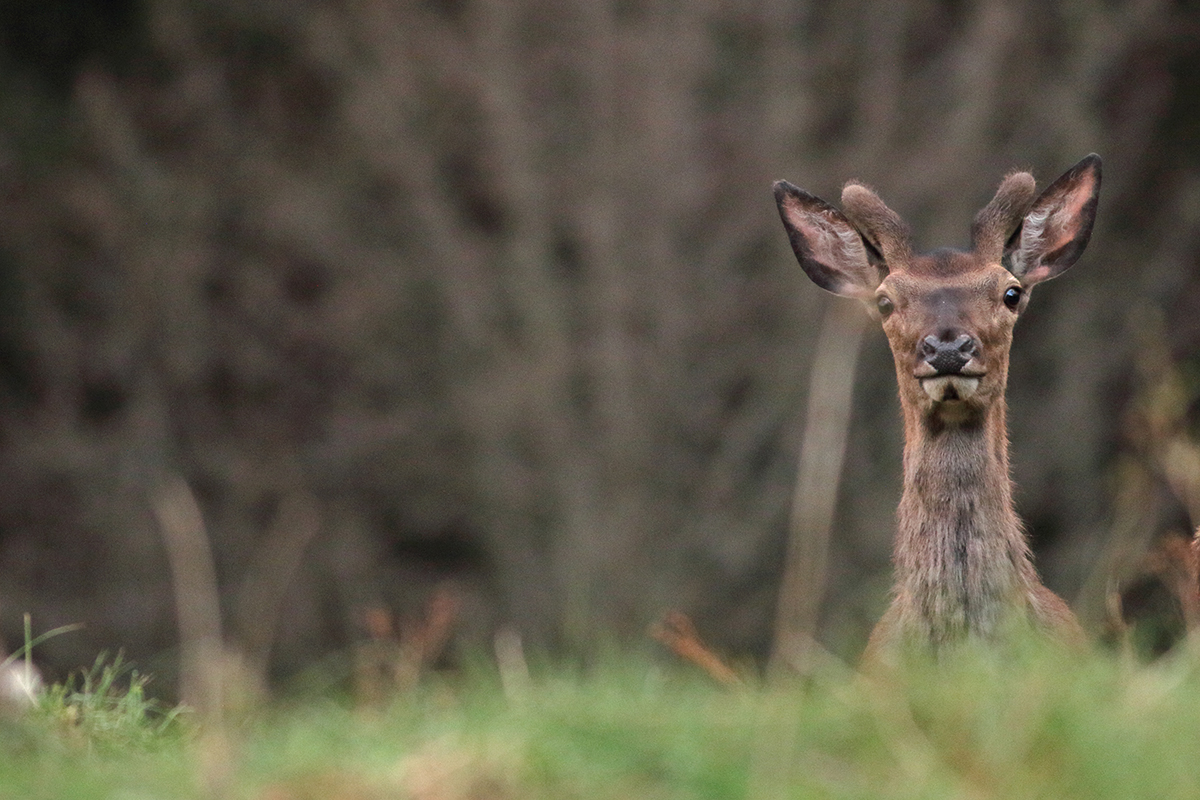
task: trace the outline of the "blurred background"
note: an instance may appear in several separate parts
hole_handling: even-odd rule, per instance
[[[770,182],[782,177],[834,202],[847,178],[865,180],[914,226],[918,246],[965,245],[970,221],[1008,170],[1030,168],[1043,186],[1091,151],[1105,158],[1099,220],[1086,256],[1066,277],[1040,288],[1016,332],[1009,396],[1015,482],[1043,576],[1099,632],[1112,625],[1113,591],[1126,592],[1126,610],[1171,608],[1171,598],[1140,577],[1157,541],[1196,523],[1200,459],[1191,443],[1200,409],[1200,7],[1185,1],[916,0],[890,3],[692,0],[8,0],[0,6],[0,631],[10,649],[21,642],[21,614],[32,612],[35,630],[81,621],[86,629],[48,641],[35,652],[53,675],[119,648],[146,670],[171,674],[178,641],[171,569],[154,505],[162,486],[181,477],[197,499],[211,547],[227,644],[279,679],[345,651],[372,634],[370,620],[420,618],[436,596],[454,597],[453,649],[490,646],[496,630],[515,631],[529,648],[572,653],[606,640],[636,642],[667,609],[685,611],[712,645],[740,659],[769,653],[818,337],[833,303],[799,271],[774,207]],[[853,659],[886,603],[902,440],[891,360],[883,335],[872,327],[862,335],[841,478],[820,490],[837,501],[818,597],[816,637],[834,653]]]

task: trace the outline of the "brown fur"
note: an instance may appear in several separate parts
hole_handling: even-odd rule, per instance
[[[985,260],[997,263],[1001,260],[1006,239],[1020,224],[1036,195],[1036,186],[1033,176],[1026,172],[1017,172],[1009,175],[1003,180],[992,201],[977,215],[972,228],[972,251]]]
[[[1066,642],[1083,641],[1082,629],[1065,603],[1040,583],[1021,522],[1014,511],[1008,459],[1005,392],[1013,328],[1035,284],[1061,273],[1079,257],[1090,236],[1100,184],[1100,160],[1094,154],[1080,162],[1035,199],[1033,179],[1026,172],[1009,175],[974,222],[971,252],[941,251],[914,256],[904,224],[874,193],[859,184],[849,184],[843,194],[844,214],[783,181],[775,186],[781,214],[800,264],[818,285],[842,295],[865,300],[880,318],[894,357],[905,428],[904,489],[899,507],[894,556],[896,582],[893,602],[873,632],[867,650],[870,659],[908,639],[936,647],[970,637],[997,641],[1015,624],[1030,625]],[[943,348],[965,341],[955,367],[936,366],[932,342]],[[831,247],[828,242],[848,240],[859,235],[870,247]],[[823,244],[806,239],[815,233],[830,241]],[[811,223],[813,214],[820,214],[820,227]],[[1017,303],[1005,292],[1020,292]]]

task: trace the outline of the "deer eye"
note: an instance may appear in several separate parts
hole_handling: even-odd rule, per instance
[[[887,296],[881,295],[877,297],[876,302],[877,308],[881,316],[885,319],[893,313],[894,309],[894,304]]]
[[[1003,296],[1003,301],[1008,309],[1015,311],[1019,305],[1022,295],[1022,290],[1016,286],[1007,288]]]

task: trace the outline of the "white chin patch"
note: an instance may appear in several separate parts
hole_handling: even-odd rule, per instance
[[[980,382],[980,378],[952,375],[927,378],[921,380],[922,388],[930,399],[936,402],[960,401],[970,398],[978,388]]]

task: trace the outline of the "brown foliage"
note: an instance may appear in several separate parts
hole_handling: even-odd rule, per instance
[[[703,643],[692,621],[687,615],[676,611],[668,614],[650,630],[651,636],[668,648],[680,658],[696,665],[716,681],[727,686],[741,685],[742,681],[736,672]]]

